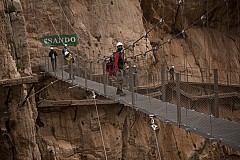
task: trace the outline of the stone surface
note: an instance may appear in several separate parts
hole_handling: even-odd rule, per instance
[[[35,99],[32,95],[29,99],[24,100],[28,93],[29,92],[34,92],[29,85],[19,85],[10,87],[7,88],[1,87],[0,93],[1,99],[0,103],[1,107],[7,108],[7,112],[10,113],[9,119],[2,119],[6,122],[1,125],[1,129],[4,129],[5,131],[1,131],[1,136],[3,144],[0,148],[1,150],[6,149],[7,153],[1,152],[1,158],[10,159],[28,159],[34,160],[41,159],[40,154],[36,140],[36,133],[35,122],[37,115],[36,107],[35,103]],[[31,70],[30,57],[28,51],[25,23],[22,10],[20,1],[11,1],[11,3],[6,1],[1,1],[1,13],[0,22],[1,28],[1,37],[2,37],[0,45],[0,65],[1,69],[0,74],[0,79],[6,79],[19,78],[20,76],[31,75]],[[12,6],[11,12],[5,9]]]

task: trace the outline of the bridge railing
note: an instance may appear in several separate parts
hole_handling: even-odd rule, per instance
[[[238,120],[238,114],[240,106],[240,95],[239,91],[240,85],[240,74],[237,72],[228,72],[221,70],[220,71],[216,70],[197,69],[191,68],[185,69],[180,66],[175,66],[175,71],[172,80],[169,71],[169,66],[162,66],[158,68],[151,69],[137,66],[137,67],[129,65],[129,69],[124,71],[124,89],[132,93],[130,97],[125,97],[131,100],[132,106],[138,99],[137,93],[144,95],[149,98],[148,102],[152,100],[151,98],[156,98],[168,103],[177,105],[178,103],[182,107],[222,118],[226,118],[230,120]],[[116,78],[115,76],[109,76],[105,69],[106,67],[106,61],[93,61],[78,57],[75,57],[75,63],[65,64],[63,58],[57,61],[59,70],[64,70],[69,73],[68,79],[73,83],[75,81],[71,77],[71,75],[82,77],[85,81],[85,87],[93,85],[99,85],[95,88],[99,91],[104,90],[105,93],[110,92],[106,86],[110,86],[117,87]],[[52,70],[49,58],[44,62],[48,71]],[[179,90],[177,86],[177,74],[179,77]],[[116,97],[115,92],[111,90],[111,95]],[[63,71],[61,76],[63,79]],[[168,108],[166,108],[166,112],[168,112]],[[178,99],[178,94],[181,96]]]

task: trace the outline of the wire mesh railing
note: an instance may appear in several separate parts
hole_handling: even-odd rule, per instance
[[[158,69],[151,70],[143,68],[129,65],[129,69],[124,72],[124,88],[125,96],[120,96],[116,94],[116,76],[109,76],[105,69],[106,67],[106,61],[101,61],[95,62],[81,58],[75,57],[74,63],[64,64],[64,60],[60,57],[58,57],[58,68],[53,72],[49,58],[45,56],[45,67],[47,71],[61,79],[68,82],[96,92],[106,97],[122,103],[149,114],[153,114],[164,121],[172,123],[196,132],[209,138],[224,139],[225,133],[220,129],[224,129],[225,122],[233,125],[240,125],[238,122],[240,117],[239,113],[240,97],[238,81],[231,82],[232,85],[220,82],[218,78],[220,73],[216,70],[210,70],[211,76],[214,78],[209,78],[209,74],[202,74],[196,76],[193,74],[185,74],[175,66],[175,71],[174,75],[170,75],[168,68],[163,65]],[[238,134],[234,129],[232,126],[233,134]],[[239,73],[234,73],[236,78]],[[235,140],[230,143],[235,145],[235,144]],[[194,76],[198,78],[192,79],[190,78]],[[171,76],[175,77],[170,80]],[[74,78],[70,77],[74,74]],[[231,140],[235,138],[230,137]]]
[[[124,89],[133,92],[131,97],[126,96],[133,101],[137,100],[139,94],[144,95],[150,99],[156,98],[168,103],[177,105],[178,101],[177,96],[179,91],[180,96],[179,105],[187,109],[194,110],[198,112],[216,116],[216,117],[225,118],[229,120],[239,121],[239,113],[238,109],[240,104],[239,100],[240,94],[239,96],[240,80],[236,78],[240,75],[237,71],[231,73],[232,78],[230,82],[221,79],[226,75],[231,75],[228,73],[222,75],[223,71],[211,70],[206,71],[205,69],[185,69],[180,66],[175,66],[174,79],[170,79],[169,66],[163,66],[158,69],[151,69],[143,67],[129,66],[124,71]],[[72,75],[84,78],[85,88],[89,85],[98,84],[98,91],[103,90],[107,92],[106,86],[112,86],[111,95],[115,95],[113,90],[117,87],[116,76],[110,76],[105,70],[106,61],[99,61],[95,62],[78,57],[75,57],[75,62],[73,63],[66,64],[63,56],[60,56],[57,61],[58,67],[61,71],[61,77],[63,77],[63,71],[69,74],[67,80],[74,82],[74,78],[71,78]],[[48,58],[45,63],[47,70],[51,70],[51,62]],[[177,91],[176,74],[179,74],[180,81],[179,88]]]

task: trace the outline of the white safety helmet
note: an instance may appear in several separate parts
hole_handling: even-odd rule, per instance
[[[123,46],[123,43],[119,42],[118,42],[116,46],[118,47],[119,46]]]
[[[64,44],[65,47],[67,47],[67,44]]]
[[[174,68],[174,66],[171,67]]]
[[[53,50],[53,47],[49,48],[52,50]]]
[[[63,53],[65,54],[64,55],[66,56],[70,53],[67,51]]]

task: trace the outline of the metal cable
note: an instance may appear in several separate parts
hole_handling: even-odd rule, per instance
[[[100,133],[102,141],[103,147],[104,149],[105,159],[108,160],[107,155],[106,149],[103,136],[102,129],[99,116],[98,108],[96,102],[96,96],[94,92],[93,93],[92,91],[94,100],[96,112],[97,113],[98,123],[100,129]]]
[[[59,33],[56,28],[49,14],[44,0],[43,1],[43,3],[45,7],[46,12],[51,23],[55,31],[59,38],[59,39],[62,43],[64,46],[64,44],[60,37]]]
[[[36,92],[31,95],[27,97],[22,101],[17,104],[18,106],[28,99],[42,91],[49,87],[58,81],[60,81],[58,79],[54,81],[49,83],[49,84]],[[19,107],[18,109],[20,109]]]
[[[85,44],[83,45],[87,45],[84,43],[84,40],[82,40],[77,32],[72,25],[65,13],[59,0],[57,0],[61,10],[65,18],[69,24],[70,26],[77,35],[80,40]]]
[[[191,28],[202,19],[201,18],[200,16],[198,19],[191,24],[186,28],[171,38],[167,41],[166,41],[159,45],[145,52],[145,54],[154,51],[152,50],[157,50],[162,46],[166,44],[170,44],[169,43],[180,35],[184,33],[182,32],[185,32],[189,29]],[[224,0],[220,0],[212,9],[207,12],[206,11],[206,15],[208,15],[210,13],[220,5]],[[143,54],[137,54],[139,55],[135,55],[135,56],[139,56]],[[128,58],[130,58],[129,56]]]
[[[156,142],[157,148],[159,159],[160,160],[161,160],[161,155],[159,146],[158,141],[157,134],[156,136],[156,132],[157,131],[153,130]]]

